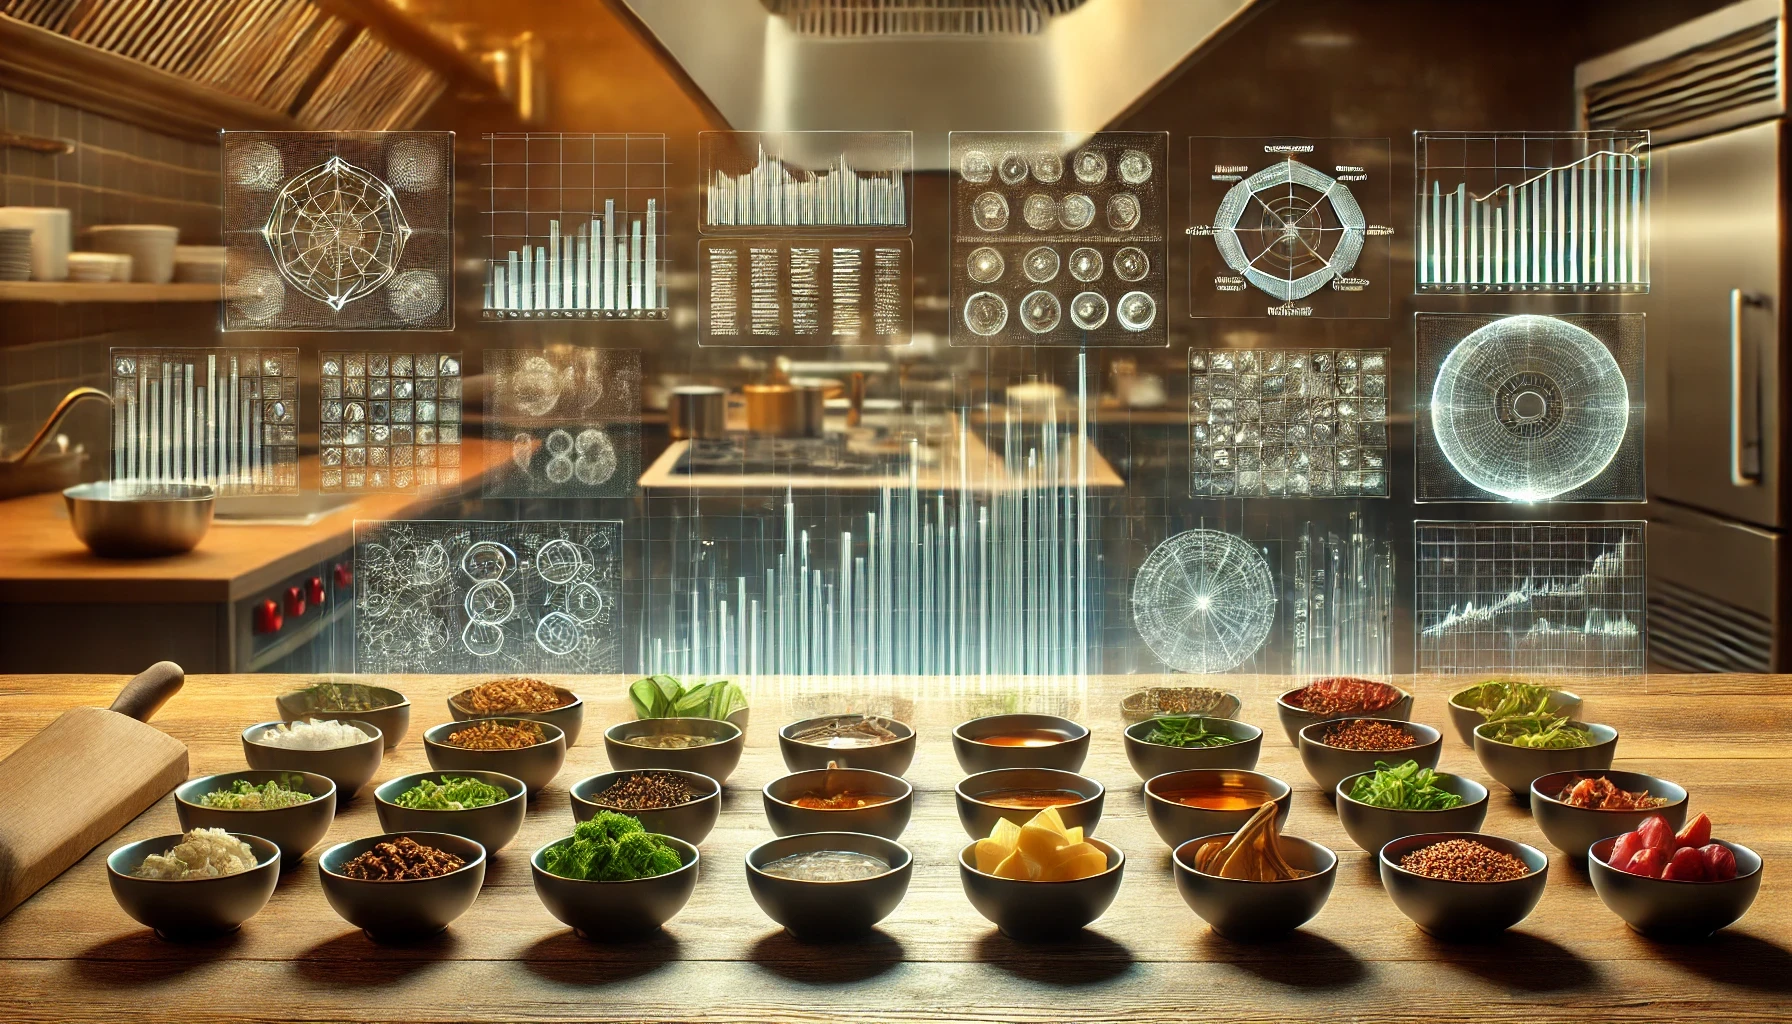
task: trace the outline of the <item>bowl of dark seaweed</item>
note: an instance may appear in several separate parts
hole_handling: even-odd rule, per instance
[[[894,719],[876,715],[840,714],[802,720],[783,727],[779,732],[779,747],[788,771],[795,772],[826,768],[831,762],[843,768],[860,768],[897,776],[904,774],[914,759],[917,735],[911,727]]]
[[[521,779],[497,772],[466,769],[446,772],[434,771],[401,776],[377,787],[374,793],[379,822],[384,831],[394,833],[415,831],[438,832],[461,836],[478,842],[490,855],[502,850],[516,837],[524,821],[528,789]]]
[[[1351,840],[1364,851],[1376,855],[1389,841],[1409,835],[1448,832],[1478,832],[1486,819],[1489,795],[1486,786],[1463,776],[1436,772],[1409,761],[1369,770],[1340,780],[1334,791],[1335,805],[1342,827]]]
[[[233,931],[264,907],[278,883],[282,858],[278,847],[268,840],[254,835],[233,833],[229,837],[247,845],[256,857],[256,864],[236,873],[202,877],[145,877],[138,874],[150,857],[166,857],[188,838],[186,834],[165,835],[128,844],[112,852],[106,860],[108,882],[116,901],[128,916],[169,940],[199,939]]]
[[[738,765],[744,748],[744,735],[741,729],[728,721],[708,718],[647,718],[623,722],[609,728],[604,735],[605,750],[612,767],[618,770],[663,768],[699,773],[724,784]]]
[[[913,788],[899,776],[859,768],[827,768],[793,773],[768,783],[761,793],[768,821],[774,834],[781,836],[811,832],[857,832],[898,840],[910,820],[913,804]]]
[[[766,915],[800,940],[830,940],[866,933],[897,908],[905,896],[914,867],[912,853],[900,843],[879,836],[845,832],[821,832],[779,837],[754,848],[745,857],[748,890]]]
[[[476,841],[446,833],[418,831],[371,836],[331,846],[318,859],[319,876],[327,902],[343,919],[380,941],[406,941],[440,932],[470,909],[481,889],[487,870],[486,850]]]
[[[1542,776],[1530,783],[1530,805],[1533,818],[1549,842],[1575,860],[1586,860],[1590,846],[1600,839],[1636,830],[1648,816],[1660,815],[1677,831],[1686,821],[1688,795],[1685,789],[1670,781],[1635,772],[1608,770],[1599,772],[1564,771]]]
[[[377,727],[360,720],[299,720],[292,723],[264,722],[244,730],[241,737],[245,760],[250,768],[259,770],[307,772],[328,777],[336,785],[338,802],[350,800],[372,779],[381,765],[385,748],[383,735]],[[325,747],[290,745],[311,742],[337,742],[341,737],[349,740],[340,745]]]
[[[587,821],[604,810],[630,815],[640,821],[647,832],[676,837],[694,845],[703,842],[719,819],[721,786],[717,781],[700,773],[669,769],[608,771],[582,779],[570,788],[570,802],[575,822]]]
[[[601,941],[633,939],[657,931],[686,905],[698,881],[700,856],[696,846],[679,838],[647,832],[632,818],[612,812],[603,812],[575,826],[574,834],[543,846],[531,858],[531,874],[537,895],[551,915],[588,940]]]
[[[1107,857],[1106,868],[1092,875],[1062,881],[1004,877],[979,870],[976,864],[976,841],[965,847],[959,857],[960,879],[968,898],[975,909],[1008,937],[1022,941],[1066,939],[1101,918],[1117,896],[1124,874],[1125,856],[1119,849],[1101,840],[1084,837],[1083,841]]]
[[[978,839],[989,836],[999,820],[1005,819],[1022,826],[1047,807],[1055,807],[1066,827],[1080,827],[1087,833],[1092,833],[1101,819],[1105,801],[1105,787],[1096,780],[1073,772],[1038,768],[1012,768],[980,772],[962,780],[955,786],[955,803],[960,823],[971,838]]]
[[[410,721],[411,704],[403,694],[390,688],[350,682],[324,681],[306,688],[275,696],[277,709],[283,721],[314,720],[363,721],[381,730],[386,750],[394,749],[407,734]]]
[[[1762,858],[1752,850],[1737,843],[1713,839],[1711,843],[1728,849],[1735,862],[1736,876],[1718,881],[1678,880],[1635,874],[1612,867],[1609,861],[1617,836],[1609,836],[1591,845],[1587,862],[1592,885],[1605,905],[1626,922],[1632,930],[1656,940],[1687,941],[1702,939],[1742,918],[1758,895],[1762,877]]]
[[[1260,756],[1263,732],[1259,727],[1229,718],[1190,716],[1160,716],[1132,724],[1123,731],[1123,743],[1129,762],[1142,780],[1168,772],[1197,768],[1219,768],[1254,769]]]
[[[1068,719],[1044,714],[1003,714],[975,719],[958,725],[951,733],[952,745],[959,764],[966,773],[977,773],[1003,768],[1047,768],[1073,772],[1080,770],[1088,752],[1091,734],[1087,728]]]
[[[1617,729],[1603,724],[1578,722],[1561,716],[1541,715],[1485,722],[1475,729],[1475,753],[1485,771],[1518,796],[1528,798],[1532,781],[1543,776],[1568,771],[1596,774],[1610,770],[1619,736]]]
[[[567,754],[565,736],[559,728],[550,724],[517,718],[491,718],[443,723],[426,730],[423,739],[428,762],[434,771],[451,773],[470,771],[494,772],[522,780],[531,796],[546,787],[562,770]]]
[[[1449,715],[1455,731],[1464,744],[1472,748],[1474,744],[1474,730],[1491,717],[1499,717],[1522,711],[1536,710],[1540,704],[1549,713],[1575,718],[1579,716],[1583,705],[1582,698],[1568,691],[1514,681],[1488,680],[1473,685],[1451,695],[1448,701]]]
[[[1377,855],[1382,885],[1400,911],[1427,934],[1444,939],[1484,939],[1517,925],[1531,913],[1544,893],[1549,867],[1547,856],[1535,848],[1513,840],[1476,832],[1449,832],[1411,835],[1390,841]]]
[[[1298,747],[1302,764],[1323,792],[1329,796],[1343,778],[1373,769],[1378,761],[1398,763],[1410,760],[1425,768],[1435,768],[1441,756],[1442,735],[1437,729],[1419,723],[1371,718],[1345,718],[1316,723],[1305,727],[1299,732]]]
[[[336,785],[327,777],[310,772],[250,770],[201,777],[178,786],[175,791],[175,807],[182,832],[197,828],[211,828],[263,837],[280,849],[282,872],[296,867],[306,853],[326,836],[336,811]]]

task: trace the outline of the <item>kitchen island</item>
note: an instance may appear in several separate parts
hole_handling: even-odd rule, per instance
[[[1323,842],[1341,856],[1331,902],[1291,939],[1241,945],[1214,935],[1177,897],[1166,848],[1144,818],[1138,782],[1120,746],[1119,696],[1162,679],[1134,676],[1061,683],[925,679],[855,684],[865,710],[905,713],[921,737],[909,779],[917,789],[913,820],[902,839],[917,859],[908,898],[868,939],[823,945],[795,942],[760,912],[745,889],[743,855],[770,836],[758,789],[785,772],[774,734],[787,721],[844,707],[821,680],[761,680],[755,687],[745,757],[724,790],[721,823],[702,845],[701,877],[693,901],[656,937],[623,945],[586,942],[548,915],[532,889],[528,861],[532,850],[571,831],[567,787],[608,767],[601,730],[631,716],[622,677],[556,677],[586,699],[586,729],[557,780],[533,802],[519,839],[493,858],[479,901],[445,933],[409,946],[376,945],[333,913],[319,890],[315,848],[239,933],[193,944],[168,944],[126,917],[109,895],[103,857],[120,844],[178,830],[169,796],[0,922],[0,1016],[16,1021],[273,1020],[438,1021],[500,1020],[931,1021],[1387,1020],[1422,1021],[1676,1020],[1783,1021],[1792,998],[1792,807],[1783,796],[1792,761],[1792,678],[1661,675],[1580,686],[1588,718],[1620,729],[1616,766],[1673,779],[1691,791],[1690,811],[1710,814],[1719,836],[1750,846],[1767,860],[1760,897],[1743,921],[1701,944],[1658,944],[1634,934],[1597,899],[1583,869],[1549,846],[1523,807],[1493,783],[1449,727],[1444,696],[1463,681],[1397,680],[1417,695],[1414,718],[1446,731],[1441,769],[1479,779],[1493,790],[1485,831],[1530,843],[1551,854],[1547,891],[1536,911],[1513,931],[1487,944],[1447,944],[1421,934],[1382,893],[1372,857],[1352,845],[1275,720],[1275,698],[1288,681],[1271,677],[1217,676],[1243,697],[1242,719],[1265,728],[1261,769],[1295,787],[1287,833]],[[1125,883],[1108,913],[1073,941],[1026,945],[1002,937],[964,898],[955,857],[968,840],[954,815],[952,788],[962,775],[950,751],[950,728],[977,714],[1024,709],[1071,715],[1094,730],[1085,773],[1109,787],[1098,835],[1128,853]],[[313,681],[295,676],[193,676],[153,723],[189,745],[193,776],[244,768],[240,730],[274,716],[273,695]],[[109,703],[123,679],[93,676],[0,676],[0,754],[9,752],[71,705]],[[381,677],[413,701],[411,732],[386,758],[375,783],[427,768],[420,733],[448,718],[445,697],[471,680],[443,677]],[[370,787],[340,809],[325,844],[379,833]]]

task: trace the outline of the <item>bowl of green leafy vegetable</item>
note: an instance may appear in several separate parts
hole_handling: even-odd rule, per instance
[[[1127,727],[1123,735],[1123,744],[1128,760],[1142,780],[1169,772],[1198,768],[1219,768],[1254,769],[1260,756],[1263,732],[1260,728],[1234,719],[1204,716],[1163,716],[1144,720]]]
[[[1478,782],[1462,776],[1437,772],[1409,759],[1401,763],[1377,762],[1374,769],[1340,779],[1335,789],[1337,813],[1345,832],[1361,849],[1374,854],[1393,839],[1437,832],[1478,832],[1486,817],[1489,791]]]
[[[685,683],[672,676],[662,674],[644,677],[633,682],[629,689],[630,701],[638,719],[673,718],[707,718],[728,721],[744,732],[747,727],[750,709],[744,693],[738,685],[728,680],[714,680],[702,683]]]
[[[456,835],[476,841],[490,853],[495,853],[513,841],[525,818],[527,788],[522,780],[496,771],[456,770],[443,772],[425,772],[398,777],[375,788],[376,809],[382,829],[390,833],[424,831]]]
[[[1469,747],[1474,747],[1474,729],[1486,721],[1539,710],[1572,718],[1580,714],[1583,702],[1579,695],[1541,685],[1504,680],[1487,680],[1457,692],[1449,698],[1448,704],[1451,721],[1459,737]]]
[[[182,833],[198,828],[213,828],[259,836],[275,844],[281,850],[281,871],[290,871],[301,863],[303,856],[323,839],[335,817],[337,788],[329,778],[306,771],[248,770],[201,777],[180,785],[175,791],[175,806]]]
[[[1540,776],[1569,771],[1603,771],[1611,768],[1619,735],[1615,728],[1601,724],[1587,723],[1542,711],[1487,721],[1475,728],[1475,753],[1486,771],[1520,798],[1528,799],[1531,783]]]
[[[635,938],[655,932],[686,905],[698,880],[700,855],[696,846],[675,837],[647,833],[636,818],[602,810],[588,820],[576,825],[572,835],[542,846],[530,860],[535,891],[550,914],[585,938],[599,941]]]

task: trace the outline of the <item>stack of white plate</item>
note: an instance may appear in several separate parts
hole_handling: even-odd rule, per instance
[[[0,207],[0,228],[26,228],[32,232],[31,249],[32,279],[38,281],[61,281],[67,278],[67,256],[71,248],[70,211],[64,208],[30,207]]]
[[[32,229],[28,227],[0,228],[0,281],[23,281],[29,279],[31,272],[31,247]]]
[[[174,282],[222,283],[226,259],[225,247],[221,245],[177,245],[175,249],[173,278]]]
[[[143,283],[167,283],[173,279],[175,250],[178,239],[178,229],[172,226],[158,225],[101,225],[88,228],[84,234],[91,250],[129,255],[133,260],[132,280]]]
[[[119,256],[113,254],[88,252],[71,252],[68,258],[69,273],[68,280],[82,283],[115,282],[117,278]]]

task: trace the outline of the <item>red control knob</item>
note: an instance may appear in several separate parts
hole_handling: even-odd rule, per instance
[[[353,575],[348,565],[344,563],[338,563],[333,568],[332,574],[334,586],[338,589],[348,588],[353,582]]]
[[[313,577],[308,582],[306,586],[308,602],[312,605],[321,608],[325,602],[327,596],[322,577]]]
[[[294,617],[303,616],[306,610],[306,598],[302,589],[298,585],[287,588],[284,597],[284,610],[287,615]]]
[[[275,633],[282,629],[284,621],[280,608],[273,600],[269,599],[261,602],[254,606],[253,613],[253,627],[255,632],[259,634]]]

